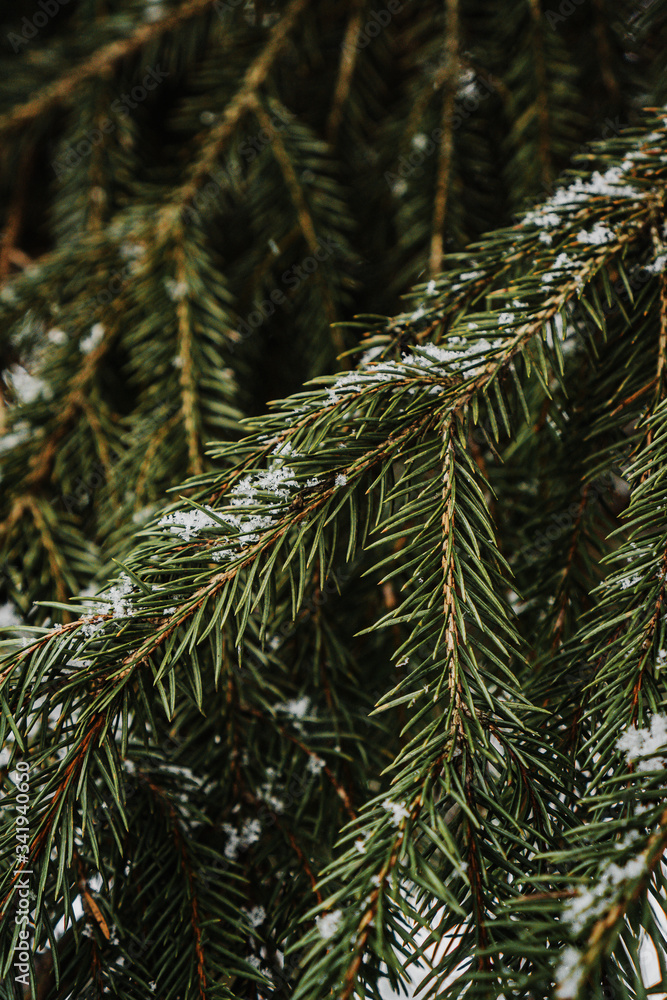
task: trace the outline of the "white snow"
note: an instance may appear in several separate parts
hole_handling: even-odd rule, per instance
[[[256,905],[250,910],[244,909],[243,911],[247,916],[252,927],[258,927],[266,920],[266,911],[264,907],[260,905]]]
[[[657,274],[663,272],[667,263],[667,254],[660,254],[651,264],[645,265],[645,270],[646,270],[653,274]]]
[[[0,606],[0,628],[9,628],[23,625],[22,619],[18,615],[14,606],[10,603],[6,603]]]
[[[653,770],[659,767],[667,767],[667,761],[657,754],[667,743],[667,717],[656,713],[652,718],[649,728],[639,729],[630,726],[617,742],[617,748],[626,754],[626,758],[629,764],[641,757],[647,758],[638,764],[637,771]]]
[[[171,300],[175,302],[178,302],[185,298],[188,292],[188,286],[187,282],[183,280],[177,281],[170,277],[164,278],[164,284],[168,295]]]
[[[614,241],[615,236],[614,231],[598,222],[590,232],[582,230],[578,233],[577,240],[581,244],[600,245]]]
[[[44,381],[30,374],[26,369],[19,365],[13,365],[9,370],[13,389],[19,404],[30,404],[41,396],[39,395],[50,396],[49,388]]]
[[[316,918],[316,926],[321,937],[326,940],[331,939],[337,931],[343,919],[343,915],[341,910],[335,910]]]
[[[295,718],[302,719],[310,712],[310,699],[307,695],[297,699],[292,699],[287,701],[283,704],[274,705],[274,710],[283,711]]]
[[[235,861],[240,851],[246,849],[258,841],[261,835],[261,825],[259,819],[247,819],[239,832],[231,824],[227,823],[222,824],[222,828],[227,836],[227,841],[223,852],[227,858]]]
[[[573,1000],[575,999],[585,973],[585,969],[581,964],[582,954],[577,948],[569,946],[564,949],[556,971],[556,975],[558,982],[555,995],[558,1000]]]
[[[181,511],[176,511],[163,516],[158,523],[160,527],[166,527],[172,533],[177,535],[187,542],[194,536],[204,529],[210,527],[215,527],[217,522],[207,514],[205,510],[214,510],[210,506],[204,510],[196,509]]]
[[[395,826],[399,826],[402,819],[409,817],[409,811],[404,804],[394,802],[386,798],[382,803],[382,806],[387,812],[391,814],[391,821]]]
[[[89,353],[99,346],[105,334],[105,328],[103,324],[98,322],[93,325],[88,336],[81,339],[79,346],[82,353],[87,354]]]
[[[129,596],[133,588],[132,581],[126,573],[121,573],[118,582],[109,590],[103,596],[109,600],[97,606],[97,610],[99,614],[112,614],[113,618],[128,616],[134,613],[131,606],[131,602]]]
[[[307,770],[312,774],[319,775],[325,766],[325,761],[317,755],[309,756],[307,763]]]

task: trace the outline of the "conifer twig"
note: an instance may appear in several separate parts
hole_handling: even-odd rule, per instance
[[[442,136],[440,142],[436,178],[429,268],[431,276],[435,276],[441,269],[444,243],[444,230],[447,212],[454,145],[453,111],[458,81],[459,57],[459,0],[446,0],[446,60],[445,69],[446,77],[443,87],[441,122]]]

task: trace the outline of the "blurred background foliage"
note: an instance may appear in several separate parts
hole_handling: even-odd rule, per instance
[[[514,1],[499,5],[477,0],[263,2],[139,0],[20,0],[0,10],[0,281],[1,555],[5,596],[20,614],[36,622],[35,600],[63,599],[102,579],[171,486],[214,466],[205,445],[238,436],[240,417],[264,412],[268,400],[286,396],[315,375],[339,370],[365,330],[345,324],[357,314],[395,314],[409,285],[438,272],[442,253],[459,250],[491,229],[511,225],[518,211],[553,190],[554,180],[587,140],[610,137],[636,120],[640,106],[665,94],[666,3]]]

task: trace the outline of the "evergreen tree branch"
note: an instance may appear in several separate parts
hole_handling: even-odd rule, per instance
[[[44,88],[40,94],[0,118],[0,133],[10,133],[25,126],[57,105],[71,100],[77,93],[82,84],[94,78],[107,76],[119,62],[133,55],[165,33],[176,30],[184,24],[208,11],[214,4],[216,0],[189,0],[179,8],[158,21],[142,25],[128,38],[109,43],[59,80]]]

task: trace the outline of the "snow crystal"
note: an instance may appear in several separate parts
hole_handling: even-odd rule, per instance
[[[63,331],[57,328],[53,328],[47,332],[47,338],[50,343],[57,344],[61,344],[67,341],[67,334]]]
[[[26,369],[19,365],[13,365],[9,370],[13,389],[19,403],[22,404],[29,404],[33,402],[41,395],[50,395],[47,385],[40,379],[29,374]]]
[[[659,650],[656,656],[656,667],[660,669],[664,667],[667,663],[667,649],[663,649]]]
[[[278,814],[284,812],[285,806],[284,802],[277,796],[273,793],[270,780],[265,782],[258,791],[258,798],[266,804]]]
[[[120,245],[119,250],[122,257],[127,260],[133,260],[142,257],[145,252],[144,246],[138,243],[129,241],[125,241]]]
[[[473,271],[461,273],[459,277],[459,281],[468,281],[476,279],[482,277],[485,273],[481,270],[473,270]]]
[[[451,350],[433,345],[422,345],[418,350],[428,356],[415,355],[409,359],[408,363],[424,368],[431,368],[435,363],[445,364],[450,368],[461,373],[466,378],[474,377],[483,372],[487,353],[501,346],[504,342],[502,338],[496,338],[491,342],[484,338],[479,338],[468,343],[465,338],[450,337],[448,343],[455,347],[462,346],[457,350]],[[482,363],[471,367],[470,363],[473,359]]]
[[[412,138],[411,143],[414,148],[419,151],[424,151],[428,145],[429,141],[428,136],[424,133],[416,133]]]
[[[578,234],[577,241],[583,244],[600,245],[614,241],[615,236],[614,231],[598,222],[590,233],[582,229]]]
[[[210,553],[211,560],[218,562],[223,562],[234,557],[237,553],[233,550],[228,548],[221,548]]]
[[[291,444],[288,442],[273,449],[275,457],[267,470],[258,471],[246,477],[233,487],[228,498],[228,503],[232,510],[218,512],[218,517],[231,526],[237,528],[245,544],[252,544],[260,540],[259,532],[271,527],[274,522],[272,514],[252,514],[242,509],[252,507],[263,501],[255,499],[257,493],[269,494],[274,501],[286,501],[290,499],[294,490],[298,488],[299,484],[292,469],[284,462],[284,457],[294,453]],[[213,556],[218,561],[223,561],[223,554]]]
[[[81,339],[79,346],[82,353],[87,354],[89,353],[99,346],[104,336],[105,328],[103,324],[98,322],[92,326],[91,330],[88,336]]]
[[[228,859],[235,860],[241,850],[244,850],[259,840],[261,833],[261,825],[258,819],[250,819],[245,821],[240,832],[235,829],[231,824],[227,823],[222,824],[222,828],[227,836],[227,842],[223,852]]]
[[[574,934],[578,935],[582,933],[590,921],[603,915],[612,903],[617,893],[618,888],[640,877],[646,870],[646,853],[644,852],[637,857],[631,858],[622,867],[614,863],[609,864],[598,880],[589,887],[581,888],[576,896],[566,903],[562,911],[562,919],[567,923]]]
[[[316,917],[316,923],[317,929],[321,937],[326,940],[331,939],[336,933],[343,919],[343,915],[341,910],[335,910],[330,913]]]
[[[266,911],[264,907],[260,905],[256,905],[250,910],[245,910],[243,911],[247,916],[250,923],[255,928],[261,925],[266,919]]]
[[[317,755],[309,756],[307,764],[307,770],[314,775],[319,775],[325,766],[325,761]]]
[[[569,258],[567,254],[563,252],[556,258],[553,265],[553,269],[570,269],[575,267],[575,263]]]
[[[498,320],[500,325],[508,325],[514,322],[515,316],[514,312],[503,312],[499,315]]]
[[[407,375],[404,366],[394,362],[383,362],[366,369],[362,368],[356,371],[348,372],[337,378],[333,385],[328,388],[328,404],[333,405],[341,401],[351,392],[360,391],[371,386],[375,383],[380,383],[406,379]]]
[[[436,283],[434,279],[429,281],[429,282],[426,288],[426,295],[432,295],[436,294]]]
[[[582,953],[574,947],[570,946],[564,949],[556,971],[557,985],[555,995],[558,1000],[574,1000],[577,994],[585,973],[585,969],[581,963]]]
[[[204,511],[197,508],[190,510],[173,512],[162,517],[158,523],[158,527],[167,527],[170,532],[177,535],[187,542],[195,535],[203,529],[216,526],[217,522],[207,514],[206,510],[214,510],[207,506]]]
[[[344,487],[347,483],[347,475],[340,473],[336,475],[335,482],[335,487]]]
[[[613,199],[622,198],[637,198],[641,196],[639,191],[626,183],[624,173],[631,168],[632,163],[625,161],[621,166],[611,167],[603,175],[598,171],[594,172],[589,181],[577,177],[568,187],[557,190],[546,204],[557,205],[567,205],[588,200],[592,196],[608,197]]]
[[[144,20],[148,22],[155,22],[164,16],[165,10],[162,0],[146,0],[144,11]]]
[[[0,454],[25,443],[30,434],[31,428],[27,422],[22,420],[15,424],[13,431],[0,435]]]
[[[177,281],[170,277],[166,277],[164,280],[164,284],[170,299],[175,302],[181,301],[188,294],[188,286],[187,282],[183,280]]]
[[[645,266],[645,270],[653,274],[657,274],[663,272],[667,263],[667,254],[661,254],[656,258],[654,262]]]
[[[310,712],[310,699],[307,695],[297,699],[292,699],[287,701],[282,705],[277,706],[278,709],[284,711],[293,717],[301,719],[305,717]]]
[[[113,618],[128,616],[134,613],[131,607],[131,602],[128,595],[132,592],[132,582],[126,573],[122,573],[117,584],[108,591],[104,595],[108,600],[99,606],[99,614],[112,614]]]
[[[268,470],[258,472],[246,477],[233,488],[230,493],[230,505],[236,507],[251,506],[258,491],[271,494],[278,499],[285,500],[290,498],[292,489],[298,488],[299,484],[292,469],[280,460],[273,462]]]
[[[651,718],[650,728],[638,729],[630,726],[617,742],[617,748],[626,755],[629,764],[640,757],[648,758],[639,763],[637,770],[642,771],[654,770],[658,767],[667,767],[667,761],[656,753],[667,744],[667,717],[657,714]]]
[[[530,221],[539,226],[549,227],[558,226],[560,221],[560,217],[557,213],[547,212],[542,214],[538,213],[532,213],[533,217]]]
[[[386,798],[382,803],[382,807],[388,812],[391,813],[391,819],[394,825],[398,826],[403,818],[407,818],[409,815],[409,811],[403,804],[393,802]]]
[[[104,628],[105,622],[97,616],[86,618],[82,618],[83,623],[81,629],[85,637],[90,638],[99,632]]]
[[[468,98],[473,99],[478,98],[480,93],[474,70],[470,68],[463,71],[460,75],[458,83],[458,87],[456,96],[460,99],[464,99]]]
[[[425,311],[424,306],[420,304],[416,310],[412,314],[410,318],[414,321],[421,319],[425,315]]]

